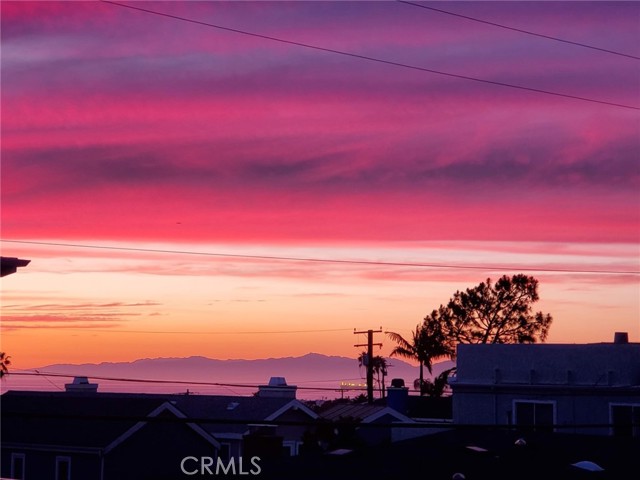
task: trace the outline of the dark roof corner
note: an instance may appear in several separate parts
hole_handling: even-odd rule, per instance
[[[0,263],[1,269],[0,276],[3,277],[7,275],[12,274],[17,272],[17,268],[27,266],[31,260],[21,259],[13,257],[0,257]]]

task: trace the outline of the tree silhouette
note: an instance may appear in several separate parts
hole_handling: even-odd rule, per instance
[[[455,366],[442,372],[432,380],[426,378],[420,386],[419,379],[415,379],[414,386],[416,389],[420,389],[423,395],[427,395],[431,397],[441,397],[447,388],[448,384],[448,380],[451,374],[456,371]]]
[[[533,313],[532,304],[538,301],[538,280],[531,276],[518,274],[511,277],[504,275],[494,284],[488,279],[477,286],[463,292],[457,291],[446,305],[442,305],[424,318],[423,324],[418,324],[409,341],[396,332],[386,332],[397,345],[390,355],[417,360],[420,365],[420,377],[416,383],[422,395],[426,393],[438,396],[443,392],[449,375],[455,369],[427,383],[424,379],[423,366],[432,374],[432,365],[434,360],[449,357],[455,360],[457,343],[533,343],[545,341],[552,321],[551,315],[540,312]]]
[[[410,340],[405,339],[402,335],[394,332],[387,332],[387,334],[397,345],[392,351],[390,356],[397,356],[419,361],[420,371],[419,381],[420,389],[420,395],[423,395],[424,377],[424,366],[431,374],[433,362],[438,359],[452,356],[453,354],[442,330],[437,323],[433,322],[429,323],[418,324]]]
[[[10,358],[10,356],[6,355],[5,352],[0,352],[0,378],[1,378],[8,374],[8,367],[11,363]]]
[[[463,292],[457,291],[446,306],[442,305],[424,318],[424,324],[429,328],[434,328],[442,331],[447,349],[455,355],[455,348],[458,343],[531,343],[542,342],[546,339],[552,320],[551,315],[540,312],[533,313],[532,304],[538,301],[538,280],[533,277],[520,274],[511,277],[503,276],[495,284],[491,284],[491,279]]]

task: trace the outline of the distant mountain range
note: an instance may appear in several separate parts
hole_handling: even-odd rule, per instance
[[[310,353],[299,357],[272,358],[253,360],[220,360],[203,357],[142,359],[131,362],[88,364],[53,364],[34,369],[43,374],[61,374],[73,376],[88,376],[91,381],[100,385],[99,391],[146,391],[151,392],[185,390],[198,391],[202,393],[225,393],[252,394],[243,384],[254,386],[268,384],[270,377],[284,377],[289,385],[298,385],[300,398],[316,395],[324,389],[339,389],[341,381],[365,384],[366,369],[359,367],[356,358],[351,358]],[[3,389],[24,389],[28,379],[30,389],[49,389],[53,386],[61,390],[63,384],[70,382],[71,378],[59,377],[30,377],[9,375],[3,383]],[[407,386],[412,387],[414,381],[419,375],[419,368],[396,358],[388,359],[389,364],[387,384],[394,378],[403,378]],[[434,365],[433,371],[435,375],[452,366],[454,362],[443,362]],[[125,382],[106,379],[126,379],[177,382],[172,384],[149,382]],[[200,385],[196,382],[226,384],[222,385]]]

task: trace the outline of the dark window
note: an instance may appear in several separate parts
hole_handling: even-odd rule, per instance
[[[549,432],[553,431],[554,415],[554,403],[530,402],[515,402],[515,424],[523,429],[542,432],[543,431]]]
[[[611,415],[612,431],[613,435],[618,436],[630,437],[635,436],[640,436],[640,405],[611,405]]]
[[[516,404],[515,410],[516,412],[516,425],[525,427],[526,426],[531,426],[531,427],[535,424],[534,413],[534,404],[520,402]]]
[[[69,457],[56,457],[56,473],[55,480],[70,480],[71,461]]]
[[[11,475],[12,479],[20,480],[24,480],[25,460],[25,454],[12,454],[11,459]]]

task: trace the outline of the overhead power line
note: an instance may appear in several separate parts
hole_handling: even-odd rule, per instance
[[[160,334],[183,335],[254,335],[277,334],[294,334],[317,333],[322,333],[346,331],[352,331],[348,328],[324,329],[302,330],[257,331],[172,331],[150,330],[137,330],[115,329],[98,328],[76,327],[64,327],[48,325],[28,325],[32,329],[53,329],[76,330],[91,333],[95,332],[106,333],[146,334]],[[6,324],[0,327],[2,330],[12,330],[22,328],[24,325]]]
[[[382,266],[420,268],[435,268],[468,270],[534,272],[553,273],[600,274],[632,275],[640,275],[640,271],[624,270],[595,270],[512,266],[504,265],[500,266],[433,263],[379,261],[338,259],[263,255],[232,254],[226,253],[144,248],[81,244],[19,240],[0,239],[0,242],[32,245],[121,251],[183,255],[206,256],[211,257],[277,261],[320,263],[371,266]]]
[[[108,0],[99,0],[103,3],[125,8],[199,25],[286,44],[335,54],[394,66],[409,69],[487,84],[560,97],[628,109],[640,110],[640,107],[562,93],[541,89],[474,77],[431,69],[414,65],[353,53],[285,39],[251,32],[184,17]]]
[[[573,41],[534,32],[480,19],[473,17],[445,10],[422,4],[404,0],[395,0],[399,3],[421,8],[477,22],[529,35],[543,38],[568,44],[608,53],[633,59],[640,60],[640,57],[616,51],[578,42]]]
[[[148,379],[137,379],[122,377],[116,377],[89,375],[92,380],[112,381],[117,382],[135,383],[158,384],[196,385],[203,386],[210,386],[259,389],[260,385],[256,384],[230,383],[180,380]],[[40,370],[36,372],[23,371],[19,372],[11,372],[11,376],[29,376],[73,378],[79,376],[88,376],[85,374],[80,375],[76,374],[55,373],[47,372]],[[367,390],[363,387],[337,387],[333,388],[327,387],[313,387],[297,386],[298,390],[326,391],[355,390]]]

